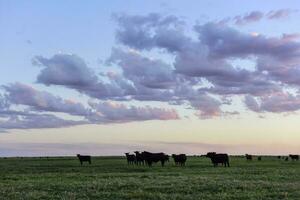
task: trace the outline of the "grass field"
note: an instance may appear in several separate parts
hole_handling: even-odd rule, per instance
[[[155,200],[164,199],[237,199],[300,199],[300,161],[296,162],[280,160],[274,157],[263,157],[261,162],[256,160],[248,161],[240,157],[231,157],[231,168],[226,168],[221,167],[213,168],[208,158],[198,157],[188,157],[187,166],[183,168],[174,166],[172,161],[163,168],[158,164],[151,168],[145,167],[127,166],[125,158],[117,157],[93,157],[92,165],[87,165],[81,166],[75,157],[61,157],[59,158],[14,158],[0,159],[0,199],[95,199],[151,199]]]

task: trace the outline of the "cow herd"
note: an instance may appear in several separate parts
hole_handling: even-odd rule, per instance
[[[134,154],[126,153],[125,154],[127,160],[127,164],[130,165],[144,166],[145,165],[150,167],[154,164],[156,163],[160,163],[162,167],[164,166],[167,161],[168,163],[170,159],[169,155],[162,152],[158,153],[154,153],[146,151],[141,152],[137,151],[134,151]],[[207,154],[203,155],[204,156],[210,159],[214,167],[216,167],[220,164],[225,167],[229,167],[230,166],[229,162],[229,158],[228,154],[212,152],[208,152]],[[171,158],[172,157],[176,166],[185,166],[186,160],[187,162],[187,158],[186,154],[172,154]],[[87,162],[91,165],[91,156],[87,155],[83,155],[77,154],[77,156],[82,166],[83,162]],[[299,155],[290,154],[288,157],[281,156],[277,156],[278,159],[283,159],[288,162],[289,158],[293,161],[298,161],[299,159]],[[249,161],[253,160],[254,155],[246,154],[245,153],[245,157],[247,161]],[[257,158],[258,161],[261,161],[263,157],[259,156]]]
[[[150,167],[155,163],[159,163],[162,165],[160,166],[164,166],[166,162],[169,162],[169,155],[161,152],[159,153],[153,153],[146,151],[141,152],[137,151],[135,151],[134,154],[126,153],[125,153],[128,165],[146,165]],[[187,157],[185,154],[181,154],[177,155],[176,154],[172,154],[172,158],[173,158],[176,165],[185,166],[185,163],[187,159]]]
[[[299,159],[299,155],[291,154],[289,154],[289,155],[285,157],[286,156],[277,156],[278,159],[285,159],[283,160],[288,161],[289,159],[289,158],[293,161],[298,161]],[[253,158],[254,156],[249,154],[245,154],[245,156],[246,160],[250,161],[254,159]],[[261,156],[259,156],[258,155],[257,160],[260,161],[262,160]]]

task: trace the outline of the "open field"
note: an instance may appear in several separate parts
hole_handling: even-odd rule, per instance
[[[93,157],[91,166],[85,163],[82,167],[76,157],[61,157],[59,158],[6,158],[8,159],[0,158],[0,199],[120,199],[151,199],[155,200],[164,199],[265,199],[300,199],[300,162],[279,160],[275,157],[262,157],[262,161],[257,161],[256,158],[252,161],[247,161],[243,158],[239,157],[231,157],[231,168],[220,167],[214,168],[207,158],[199,157],[189,157],[187,163],[187,167],[175,167],[172,161],[163,168],[158,164],[151,168],[147,167],[127,166],[126,159],[119,157]]]

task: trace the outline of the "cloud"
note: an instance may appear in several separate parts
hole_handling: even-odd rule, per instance
[[[91,97],[102,99],[113,98],[117,98],[121,97],[123,98],[127,95],[134,93],[134,88],[129,84],[125,81],[121,82],[124,84],[119,84],[120,82],[113,81],[107,83],[102,80],[100,80],[98,76],[96,76],[95,72],[88,67],[83,59],[76,55],[61,54],[57,54],[50,58],[46,58],[39,56],[34,58],[34,63],[44,68],[41,71],[37,78],[37,82],[47,85],[56,85],[63,86],[74,89]]]
[[[260,112],[260,110],[261,112],[260,107],[256,99],[253,97],[249,95],[246,95],[244,101],[246,105],[248,108],[249,109],[255,112]]]
[[[129,106],[115,102],[110,101],[104,102],[94,103],[90,102],[90,106],[95,110],[95,115],[91,116],[91,120],[95,122],[106,123],[120,123],[134,121],[158,120],[173,120],[180,119],[175,109],[168,109],[154,108],[149,106],[145,107]]]
[[[23,105],[30,106],[32,109],[40,111],[60,112],[67,113],[73,115],[79,115],[84,116],[91,112],[80,103],[70,100],[65,100],[57,96],[55,96],[50,93],[43,91],[39,91],[28,85],[20,83],[14,83],[12,84],[3,86],[7,94],[7,100],[11,103],[18,105],[18,104]]]
[[[85,106],[82,104],[75,101],[62,99],[61,97],[55,96],[48,92],[36,90],[31,86],[20,83],[14,83],[12,84],[2,86],[5,90],[4,95],[0,95],[0,126],[1,132],[11,129],[29,129],[52,128],[57,128],[77,125],[88,124],[122,123],[135,121],[158,120],[168,120],[179,119],[179,116],[176,110],[172,109],[168,109],[145,106],[128,106],[124,104],[110,101],[103,101],[89,104],[89,106]],[[72,115],[79,117],[77,120],[71,120],[65,117],[58,117],[57,113],[62,113]],[[23,107],[16,108],[19,104]]]
[[[253,36],[250,34],[246,34],[239,31],[230,27],[224,25],[220,25],[213,23],[207,23],[203,25],[196,25],[195,30],[199,35],[201,42],[209,48],[209,53],[211,57],[218,58],[246,58],[250,56],[263,55],[267,55],[276,57],[280,59],[288,59],[294,57],[299,56],[300,44],[297,42],[287,41],[281,38],[269,38],[265,36],[261,35],[257,36]]]
[[[38,56],[34,58],[34,63],[43,68],[36,81],[49,86],[57,85],[75,90],[97,101],[82,110],[84,118],[93,123],[113,123],[157,119],[175,119],[179,116],[174,110],[146,107],[129,106],[128,102],[135,100],[143,105],[150,101],[155,101],[184,106],[192,108],[200,119],[239,113],[235,111],[224,111],[222,106],[232,104],[224,99],[234,96],[244,97],[245,105],[250,109],[256,112],[287,112],[298,109],[296,97],[287,95],[282,101],[286,102],[279,110],[273,109],[273,99],[287,88],[292,87],[299,87],[299,69],[300,45],[297,34],[284,34],[280,37],[269,37],[263,34],[246,33],[229,26],[230,23],[217,23],[209,22],[202,24],[196,23],[189,33],[188,24],[181,18],[171,15],[164,15],[156,13],[151,13],[144,15],[115,14],[113,18],[118,26],[116,30],[116,39],[120,45],[111,49],[111,54],[104,64],[109,65],[105,72],[98,74],[88,66],[84,60],[77,55],[59,54],[49,58]],[[236,24],[240,25],[265,19],[284,16],[284,12],[274,11],[267,13],[255,11],[234,18]],[[60,110],[65,101],[44,93],[39,93],[30,96],[46,101],[55,102],[54,104],[47,103],[49,111]],[[238,67],[233,63],[238,60],[251,60],[254,64],[251,69],[244,66]],[[34,99],[28,99],[26,104],[37,110],[42,110],[40,104]],[[153,58],[153,56],[161,52],[173,61],[167,62],[160,56]],[[79,113],[82,111],[74,111],[71,105],[62,112]],[[10,100],[15,103],[19,100],[18,94],[15,101],[12,95]],[[84,113],[86,108],[89,114]]]
[[[82,120],[74,121],[76,120],[68,120],[60,118],[54,115],[48,114],[26,114],[24,115],[11,115],[10,114],[9,119],[1,121],[0,122],[0,129],[5,129],[3,130],[12,129],[31,129],[52,128],[56,128],[67,127],[77,125],[87,124],[87,122]]]
[[[235,25],[241,26],[246,25],[250,23],[258,22],[262,20],[277,20],[289,17],[292,14],[298,12],[298,10],[288,9],[281,9],[277,10],[272,10],[268,12],[265,13],[260,11],[252,11],[242,15],[238,15],[234,17],[228,17],[223,19],[218,22],[218,24],[224,25],[227,24],[232,23]]]
[[[109,63],[114,63],[121,67],[124,77],[128,79],[134,83],[134,85],[141,85],[145,87],[163,89],[172,87],[175,83],[175,79],[172,67],[161,60],[157,59],[152,59],[145,57],[140,54],[136,52],[130,51],[126,51],[119,49],[114,48],[109,59],[106,61]]]
[[[278,10],[274,10],[267,13],[267,18],[272,20],[277,19],[285,18],[292,14],[293,13],[298,12],[297,10],[287,9],[282,9]]]
[[[265,15],[261,12],[259,11],[253,11],[243,16],[238,16],[234,17],[235,24],[238,25],[244,25],[248,23],[255,22],[261,20],[264,16]]]
[[[184,21],[177,17],[172,15],[166,16],[156,13],[151,13],[145,16],[139,15],[127,15],[125,14],[113,15],[113,19],[117,22],[118,26],[116,33],[116,38],[119,42],[128,46],[132,48],[143,50],[149,50],[156,47],[167,49],[167,50],[172,52],[177,51],[184,48],[187,43],[189,42],[189,38],[184,35]]]
[[[79,57],[75,55],[63,54],[58,54],[49,59],[40,56],[36,56],[33,60],[34,63],[43,67],[45,67],[38,76],[37,79],[38,82],[48,85],[66,85],[72,87],[84,87],[88,86],[93,85],[97,82],[97,78],[90,68],[89,69],[84,61]]]
[[[223,113],[223,112],[220,108],[221,104],[222,105],[221,101],[218,100],[212,97],[205,94],[201,95],[199,95],[195,97],[196,98],[190,100],[191,104],[192,107],[196,109],[196,115],[200,118],[204,119],[221,116]]]
[[[245,103],[250,110],[257,112],[270,112],[277,113],[288,112],[292,112],[296,111],[300,109],[300,97],[299,95],[295,95],[285,92],[280,92],[282,93],[278,93],[263,97],[258,98],[258,101],[252,97],[250,96],[246,96],[245,101]]]

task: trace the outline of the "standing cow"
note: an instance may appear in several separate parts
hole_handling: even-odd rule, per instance
[[[83,155],[77,154],[77,156],[79,160],[81,165],[84,163],[82,162],[89,162],[90,165],[91,163],[91,156],[87,155]]]
[[[252,158],[252,155],[246,154],[245,156],[247,160],[252,160],[253,156]]]
[[[172,154],[173,160],[174,158],[175,165],[178,165],[185,166],[185,163],[187,159],[186,154],[181,154],[175,155],[177,154]]]
[[[296,160],[296,161],[299,160],[299,155],[295,155],[291,154],[289,156],[293,161]]]
[[[128,165],[134,165],[132,164],[136,163],[136,158],[134,154],[125,153]]]
[[[169,158],[166,154],[162,153],[153,153],[145,151],[143,152],[142,153],[142,154],[146,164],[150,167],[151,167],[153,163],[161,162],[161,166],[163,167],[165,163],[165,162],[169,160]]]
[[[139,165],[144,165],[144,158],[142,154],[143,153],[141,153],[138,151],[133,152],[135,153],[136,160],[136,164]]]
[[[206,156],[210,158],[215,168],[216,167],[217,167],[219,163],[220,163],[226,167],[227,167],[231,166],[229,164],[229,158],[228,154],[218,154],[214,152],[208,152]]]

